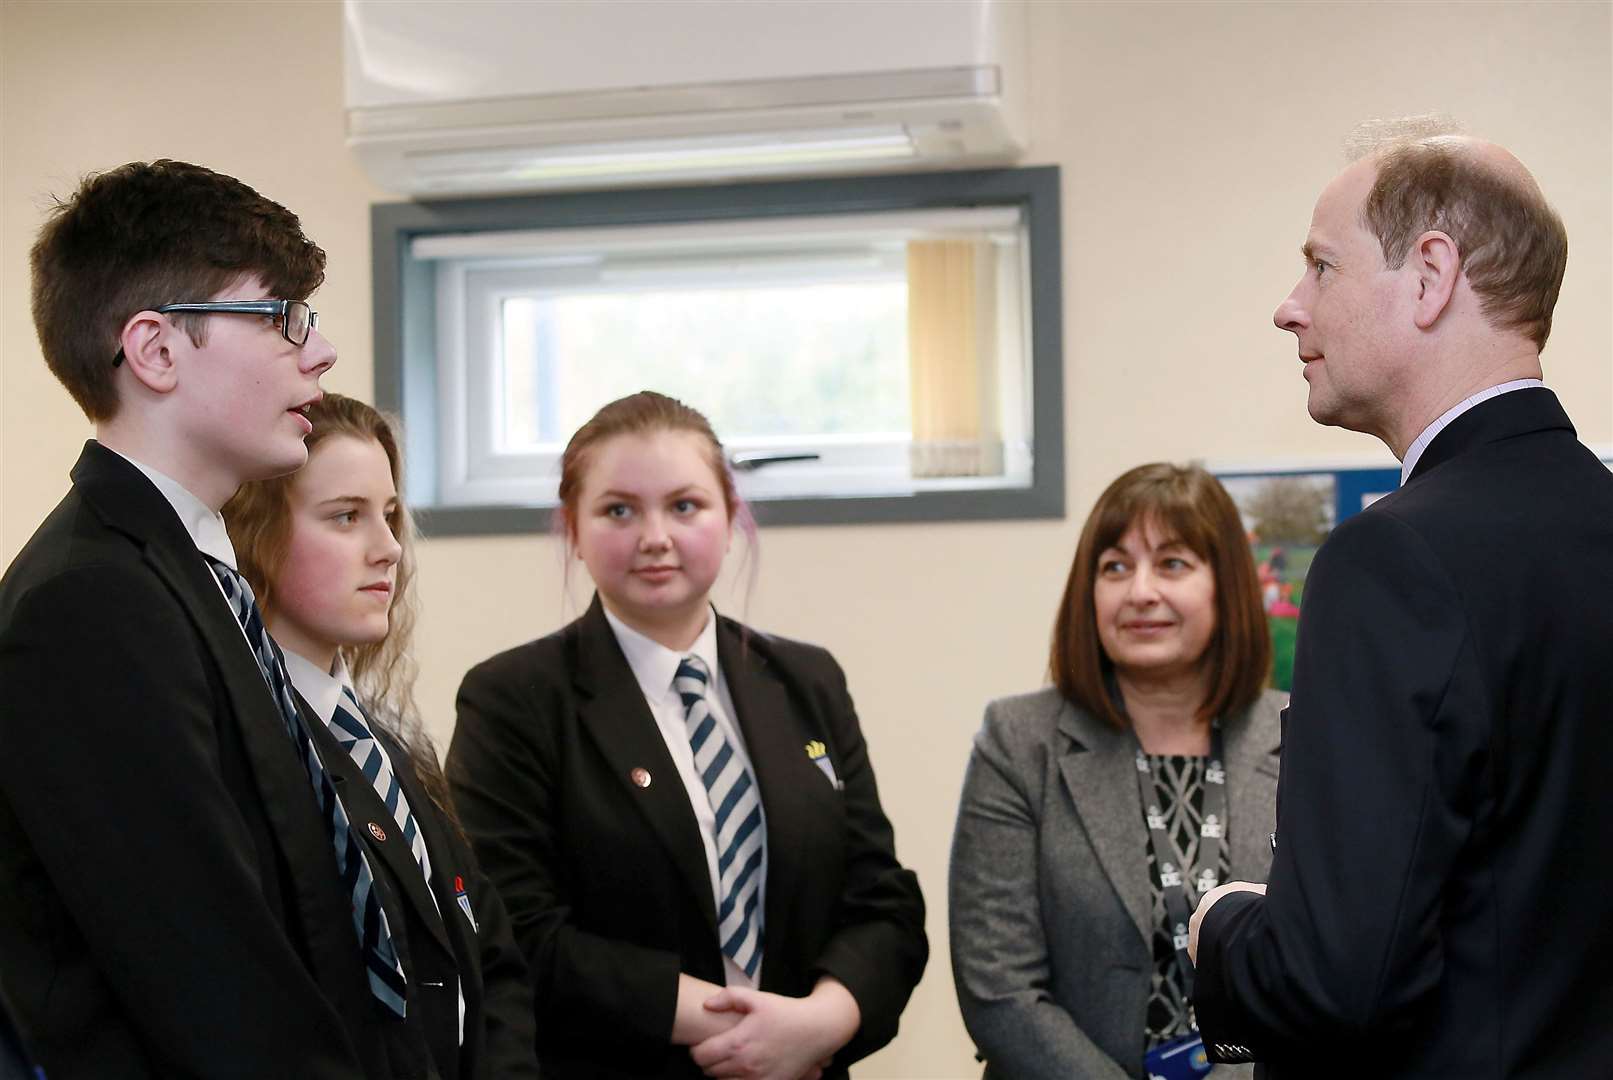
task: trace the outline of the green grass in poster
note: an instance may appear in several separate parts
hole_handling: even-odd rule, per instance
[[[1287,692],[1291,690],[1294,655],[1298,619],[1290,617],[1268,617],[1273,649],[1273,668],[1271,684],[1274,688]]]

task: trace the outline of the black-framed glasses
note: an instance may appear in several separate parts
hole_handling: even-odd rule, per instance
[[[299,347],[305,345],[311,331],[317,327],[319,314],[304,301],[267,299],[251,301],[224,301],[168,304],[154,309],[160,313],[229,313],[262,315],[276,318],[282,335],[288,342]],[[124,350],[120,347],[113,361],[113,367],[119,366],[124,361]]]

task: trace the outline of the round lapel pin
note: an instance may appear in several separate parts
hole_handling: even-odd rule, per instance
[[[630,773],[630,778],[633,784],[640,788],[648,788],[652,782],[652,777],[649,771],[642,767],[634,767]]]
[[[372,836],[379,842],[384,842],[386,838],[386,834],[382,828],[373,821],[368,824],[368,829]]]

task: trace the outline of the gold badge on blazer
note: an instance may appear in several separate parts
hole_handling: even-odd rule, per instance
[[[836,791],[843,790],[844,785],[837,776],[828,755],[826,744],[819,740],[812,740],[805,744],[805,750],[809,759],[830,782]]]

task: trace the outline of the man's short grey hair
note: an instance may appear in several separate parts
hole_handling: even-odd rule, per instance
[[[1438,113],[1428,113],[1403,117],[1370,119],[1359,124],[1346,138],[1344,144],[1346,159],[1350,162],[1381,154],[1405,145],[1446,136],[1461,135],[1465,133],[1461,124],[1449,115]]]
[[[1386,268],[1401,268],[1418,236],[1429,230],[1441,230],[1456,242],[1464,274],[1492,328],[1523,333],[1539,351],[1546,343],[1566,264],[1568,242],[1564,225],[1524,166],[1500,148],[1464,137],[1448,117],[1421,116],[1392,121],[1373,121],[1359,126],[1346,143],[1357,159],[1371,162],[1376,175],[1359,208],[1360,223],[1379,240]]]

